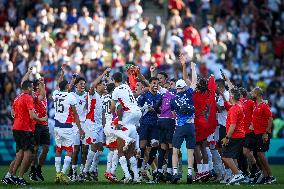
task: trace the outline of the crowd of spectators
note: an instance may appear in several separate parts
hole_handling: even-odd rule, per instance
[[[149,75],[149,69],[151,65],[156,65],[158,69],[167,71],[171,78],[178,78],[181,74],[177,58],[180,53],[184,54],[188,61],[194,61],[201,65],[206,65],[208,72],[214,74],[216,78],[220,77],[220,69],[224,70],[225,74],[230,77],[235,84],[251,89],[256,86],[263,88],[268,99],[275,117],[284,128],[284,0],[168,0],[168,5],[160,0],[152,1],[157,5],[156,9],[168,9],[168,15],[159,15],[151,19],[142,12],[149,7],[146,0],[93,0],[71,0],[67,1],[51,0],[32,0],[26,1],[0,0],[0,7],[0,117],[0,124],[12,124],[9,115],[11,108],[11,102],[20,91],[19,86],[20,81],[29,66],[33,66],[33,77],[44,76],[48,96],[54,88],[56,73],[62,64],[68,64],[67,77],[71,78],[74,72],[83,74],[89,83],[100,74],[105,66],[111,66],[115,70],[124,70],[126,64],[135,64],[139,66],[143,74]],[[48,104],[51,116],[52,113],[52,105],[50,99]]]

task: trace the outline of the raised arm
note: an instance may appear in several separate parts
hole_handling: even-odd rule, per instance
[[[196,64],[192,62],[191,61],[191,65],[192,77],[191,88],[194,90],[196,87],[197,83],[197,79]]]
[[[189,87],[190,85],[191,87],[191,81],[189,79],[186,67],[186,63],[185,58],[181,53],[179,57],[180,61],[182,67],[183,79]]]
[[[153,64],[150,68],[151,77],[156,77],[157,75],[157,67],[154,65]]]
[[[135,68],[137,72],[137,77],[142,81],[145,83],[145,87],[149,87],[149,83],[146,79],[141,73],[139,68],[137,67]],[[152,78],[152,73],[151,76]]]
[[[64,73],[65,67],[65,66],[64,64],[61,68],[57,81],[57,86],[56,87],[59,91],[59,83],[64,80],[64,76],[65,72]]]
[[[29,79],[29,77],[32,72],[33,67],[29,67],[28,70],[24,76],[21,81],[21,87],[23,83],[23,82]]]
[[[111,71],[111,68],[107,68],[99,77],[95,79],[92,85],[94,87],[96,87],[98,85],[105,75]]]
[[[39,86],[40,94],[38,98],[39,101],[43,100],[46,96],[46,93],[44,80],[42,77],[39,82]]]

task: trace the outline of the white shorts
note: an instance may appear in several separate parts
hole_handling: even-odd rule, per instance
[[[81,139],[78,127],[77,126],[74,122],[73,125],[73,135],[74,145],[79,145],[81,144],[81,140],[83,144],[85,144],[83,140],[82,141]],[[81,126],[84,132],[85,132],[84,128],[85,122],[81,122],[83,121],[79,122],[81,123]]]
[[[84,125],[84,129],[83,129],[85,133],[84,143],[88,144],[105,143],[105,137],[103,129],[103,127],[101,126],[96,125],[95,123],[87,119]]]
[[[54,134],[56,146],[61,148],[62,147],[68,147],[73,146],[74,142],[73,137],[73,128],[63,128],[55,127],[54,130]]]
[[[142,115],[141,110],[137,109],[138,110],[133,110],[128,112],[124,112],[123,115],[122,120],[123,126],[127,127],[127,128],[132,126],[139,127],[139,122]]]
[[[104,128],[104,132],[106,139],[106,145],[108,145],[113,142],[117,140],[117,138],[113,133],[115,132],[114,128],[110,125],[106,125]]]

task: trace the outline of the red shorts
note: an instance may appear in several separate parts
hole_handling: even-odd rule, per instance
[[[56,146],[56,151],[58,152],[62,152],[60,151],[65,150],[67,152],[73,152],[73,146],[67,146],[69,147],[63,146],[60,147]]]
[[[117,141],[113,141],[115,142],[112,142],[105,146],[108,148],[117,148],[118,146],[118,145]]]

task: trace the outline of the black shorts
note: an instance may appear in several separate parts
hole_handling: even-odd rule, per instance
[[[238,159],[240,156],[242,152],[244,139],[242,138],[232,138],[228,141],[230,142],[225,146],[222,147],[221,152],[221,156],[225,158],[229,158]]]
[[[29,150],[32,152],[34,152],[34,134],[31,132],[24,131],[18,130],[13,130],[13,136],[16,143],[16,152],[18,152],[20,150],[26,151]]]
[[[49,129],[47,125],[44,125],[36,124],[35,131],[35,145],[49,145],[50,143],[50,136]]]
[[[201,146],[206,140],[207,142],[207,138],[205,139],[201,140],[203,141],[196,142],[196,145],[200,145]]]
[[[140,126],[138,130],[139,139],[140,141],[143,140],[147,140],[149,142],[153,139],[157,140],[158,142],[159,138],[159,129],[157,125],[157,122],[150,124],[146,124],[142,122],[141,121]]]
[[[175,132],[174,132],[172,144],[174,148],[180,149],[182,144],[185,139],[186,143],[186,148],[189,149],[195,149],[196,141],[195,127],[193,123],[186,123],[185,125],[181,126],[176,126]]]
[[[254,133],[252,132],[245,135],[244,145],[243,147],[248,149],[252,151],[255,149],[257,144],[256,145],[256,140],[255,136],[256,137]]]
[[[256,144],[255,151],[258,152],[267,152],[269,149],[271,136],[269,133],[268,137],[268,141],[264,142],[262,138],[263,134],[256,134],[255,136]]]
[[[159,139],[160,143],[168,144],[172,144],[173,135],[175,130],[175,119],[165,118],[159,118],[157,124],[158,125],[160,134],[159,135]]]
[[[226,137],[226,127],[222,125],[219,125],[219,139],[217,143],[218,147],[221,148],[222,148],[222,139]]]

